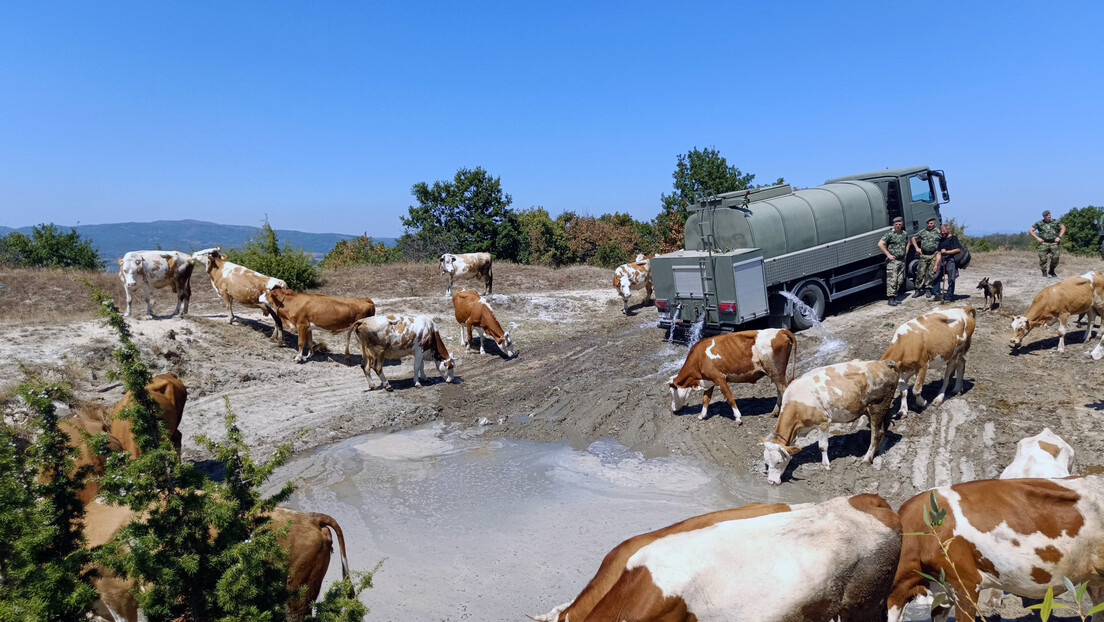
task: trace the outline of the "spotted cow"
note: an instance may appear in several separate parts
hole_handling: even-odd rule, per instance
[[[628,301],[633,290],[645,289],[645,296],[642,304],[646,304],[649,300],[653,299],[653,290],[650,272],[650,261],[646,258],[638,261],[620,265],[614,272],[613,285],[623,300],[623,313],[628,314]]]
[[[936,537],[906,534],[888,602],[890,622],[902,621],[906,603],[914,598],[931,596],[935,589],[921,573],[937,578],[942,573],[958,597],[955,602],[955,620],[974,620],[980,589],[998,589],[1026,598],[1042,599],[1050,586],[1056,595],[1065,592],[1064,577],[1076,584],[1088,581],[1088,593],[1095,604],[1104,600],[1104,477],[1092,476],[1082,478],[982,480],[941,487],[914,496],[899,507],[904,534],[935,533]],[[944,521],[932,528],[924,520],[933,495],[938,506],[947,511]],[[945,621],[950,613],[949,607],[933,615],[933,620]],[[949,542],[946,555],[939,547],[939,541]]]
[[[172,315],[187,314],[191,294],[190,279],[194,266],[195,260],[187,254],[177,251],[144,250],[127,252],[122,258],[117,259],[119,274],[125,292],[126,302],[125,316],[130,316],[134,288],[141,282],[143,284],[148,316],[153,316],[150,298],[152,288],[170,287],[177,298],[177,303]]]
[[[456,254],[448,253],[442,254],[439,259],[439,267],[440,273],[446,275],[446,294],[451,297],[453,277],[458,277],[472,279],[482,279],[484,283],[486,294],[492,294],[493,278],[493,259],[490,253],[480,252],[476,253]]]
[[[383,361],[387,358],[399,358],[414,354],[414,376],[415,386],[421,386],[421,380],[427,380],[424,370],[423,359],[426,352],[435,359],[437,369],[446,383],[453,383],[454,363],[432,319],[428,316],[406,316],[389,315],[371,317],[356,321],[353,330],[361,346],[362,354],[361,366],[371,389],[382,388],[392,392],[392,387],[382,372]],[[374,370],[380,381],[379,387],[372,386],[370,372]]]
[[[1059,337],[1057,348],[1058,353],[1064,352],[1068,318],[1072,314],[1087,314],[1088,320],[1084,335],[1085,343],[1089,340],[1096,315],[1104,316],[1104,273],[1097,271],[1069,278],[1043,289],[1037,293],[1025,315],[1014,317],[1011,324],[1013,335],[1009,345],[1014,349],[1021,347],[1024,337],[1035,328],[1053,323],[1057,320]],[[1104,330],[1102,330],[1100,340],[1090,353],[1094,360],[1104,359]]]
[[[796,338],[788,329],[766,329],[728,333],[702,339],[691,347],[679,373],[669,380],[670,405],[672,412],[677,412],[686,404],[692,391],[700,388],[705,389],[699,419],[705,419],[714,389],[719,386],[732,409],[736,422],[741,423],[741,414],[728,383],[754,383],[765,376],[773,380],[778,394],[778,401],[770,414],[777,414],[785,390],[793,376],[796,363]]]
[[[939,308],[905,323],[898,327],[881,359],[896,361],[899,375],[900,416],[905,417],[908,411],[907,401],[909,380],[914,378],[913,395],[918,407],[923,408],[928,404],[921,394],[929,364],[936,362],[946,362],[946,368],[943,383],[938,394],[931,402],[935,407],[942,403],[951,378],[957,370],[957,379],[954,392],[961,393],[966,357],[975,327],[976,311],[971,307],[959,308]]]
[[[1012,462],[1000,475],[1000,479],[1029,478],[1060,478],[1070,476],[1074,457],[1074,450],[1067,442],[1048,428],[1044,428],[1039,434],[1018,441],[1016,454]]]
[[[233,324],[234,316],[232,305],[234,300],[248,307],[260,309],[264,315],[272,315],[275,327],[271,340],[282,343],[283,329],[279,315],[269,307],[264,296],[270,289],[287,288],[287,284],[281,279],[266,276],[250,269],[225,260],[226,256],[216,247],[193,253],[193,257],[204,265],[213,287],[225,304],[229,314],[229,322]]]
[[[485,354],[484,343],[484,336],[489,335],[499,348],[502,354],[509,358],[515,355],[512,340],[509,332],[503,329],[494,315],[493,310],[485,298],[481,296],[475,290],[461,289],[452,294],[455,320],[461,325],[460,339],[462,347],[468,347],[472,340],[474,330],[479,333],[479,354]]]
[[[802,449],[793,443],[799,434],[812,429],[819,429],[820,435],[819,443],[824,469],[831,470],[828,455],[829,428],[831,424],[853,422],[866,414],[871,429],[870,446],[862,461],[870,464],[882,445],[889,420],[888,412],[892,405],[898,382],[898,374],[895,361],[852,361],[814,369],[790,383],[781,400],[781,410],[773,437],[762,439],[768,482],[774,485],[780,484],[782,476],[793,455]]]

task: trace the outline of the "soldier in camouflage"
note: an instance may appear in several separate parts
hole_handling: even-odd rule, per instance
[[[1065,225],[1052,220],[1050,211],[1045,209],[1042,213],[1043,219],[1035,223],[1028,231],[1039,243],[1038,251],[1040,268],[1044,277],[1057,277],[1055,270],[1060,260],[1060,242],[1066,231]]]
[[[936,228],[936,217],[927,219],[926,229],[919,232],[912,238],[912,244],[919,258],[915,277],[916,289],[914,297],[919,297],[923,295],[929,299],[933,296],[931,288],[935,257],[938,250],[941,237],[940,233]]]
[[[887,280],[886,290],[890,307],[899,305],[898,294],[902,284],[904,275],[904,264],[908,243],[908,236],[903,230],[903,217],[895,217],[892,222],[893,229],[885,234],[878,242],[878,248],[887,256],[886,271]]]

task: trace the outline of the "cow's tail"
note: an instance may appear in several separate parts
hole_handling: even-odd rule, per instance
[[[337,536],[342,568],[342,576],[343,580],[347,580],[349,576],[349,567],[347,559],[345,540],[341,529],[335,519],[330,516],[325,514],[312,512],[311,516],[317,520],[320,524],[333,530]],[[354,599],[355,595],[351,587],[349,597]]]
[[[792,331],[783,328],[783,333],[790,342],[790,355],[789,359],[790,365],[790,372],[787,379],[787,385],[793,382],[796,371],[796,351],[797,343],[796,338]]]
[[[493,281],[493,262],[487,265],[487,273],[485,278],[486,290],[487,295],[490,295],[492,293]]]

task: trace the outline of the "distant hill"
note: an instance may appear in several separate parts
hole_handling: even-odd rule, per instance
[[[117,268],[115,259],[129,251],[155,249],[159,244],[162,249],[190,252],[215,246],[229,247],[242,245],[260,228],[240,225],[228,225],[192,220],[182,220],[172,221],[163,220],[150,222],[135,222],[89,225],[76,225],[76,230],[83,237],[90,239],[106,262],[105,270],[114,272]],[[276,234],[281,247],[287,242],[294,248],[301,247],[318,260],[333,248],[338,241],[350,239],[357,236],[334,233],[313,233],[277,229]],[[396,242],[395,238],[372,238],[392,247]],[[32,234],[32,226],[13,229],[27,235]],[[13,228],[0,226],[0,236],[9,234]],[[72,226],[57,225],[63,231],[68,231]]]

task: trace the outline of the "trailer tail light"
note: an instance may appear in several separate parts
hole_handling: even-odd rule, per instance
[[[718,304],[718,308],[720,312],[727,313],[735,313],[736,309],[736,304],[733,302],[723,302]]]
[[[665,310],[667,307],[667,300],[658,299],[656,300],[655,301],[655,306],[659,309]]]

